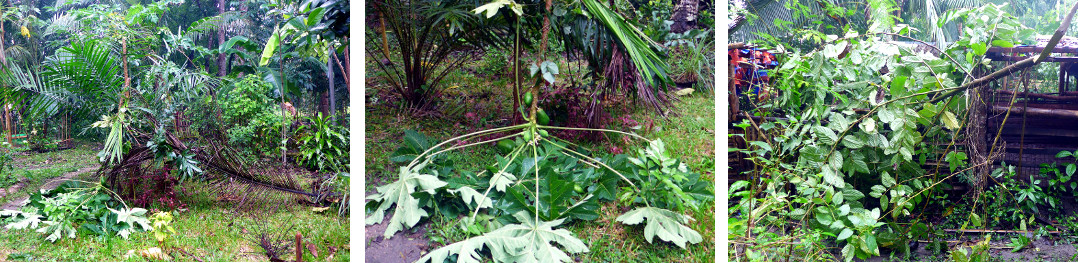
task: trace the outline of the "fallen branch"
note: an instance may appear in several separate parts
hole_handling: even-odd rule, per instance
[[[1025,59],[1014,64],[1009,65],[986,76],[974,80],[963,85],[958,88],[932,100],[931,103],[936,103],[942,100],[960,93],[970,88],[987,84],[997,79],[1010,75],[1015,72],[1031,67],[1047,59],[1066,32],[1070,28],[1071,22],[1078,8],[1078,3],[1074,4],[1066,17],[1055,31],[1052,37],[1038,56]]]
[[[975,229],[944,229],[945,232],[966,233],[996,233],[1019,234],[1032,234],[1037,231],[1031,231],[1009,230],[997,230]],[[1044,231],[1045,233],[1056,234],[1063,234],[1063,231]]]
[[[203,259],[198,256],[188,252],[183,249],[184,248],[179,247],[175,247],[176,249],[185,255],[186,255],[200,262],[205,262]]]

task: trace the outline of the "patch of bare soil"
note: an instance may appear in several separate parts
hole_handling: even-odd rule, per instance
[[[1053,262],[1070,261],[1074,260],[1074,257],[1078,252],[1074,246],[1075,245],[1064,242],[1056,242],[1049,240],[1040,239],[1033,241],[1031,246],[1022,250],[1017,252],[1013,252],[1009,249],[993,249],[991,253],[993,257],[998,257],[1005,261],[1046,261]],[[1002,246],[1007,244],[998,244]]]
[[[262,254],[260,250],[257,251],[249,246],[244,244],[239,247],[240,256],[242,256],[242,260],[252,262],[265,262],[269,260],[264,254]]]
[[[385,263],[414,262],[427,253],[430,246],[430,240],[423,235],[427,232],[429,223],[421,223],[412,229],[399,232],[387,239],[383,236],[390,220],[390,215],[388,212],[381,224],[370,225],[365,227],[366,240],[365,257],[365,262],[370,263]]]
[[[54,189],[68,180],[77,176],[81,174],[91,172],[96,170],[100,167],[96,166],[92,166],[88,167],[85,167],[76,171],[67,173],[59,177],[53,178],[43,185],[40,189],[45,189],[49,190]],[[12,210],[16,210],[24,204],[28,199],[28,197],[18,200],[14,201],[1,205],[0,206],[0,210],[8,209]],[[0,196],[1,198],[8,193],[11,193],[19,189],[11,190],[9,188],[7,192]]]
[[[8,195],[8,194],[16,192],[27,185],[26,184],[21,178],[20,181],[19,181],[12,185],[6,188],[0,188],[0,198],[2,198]]]

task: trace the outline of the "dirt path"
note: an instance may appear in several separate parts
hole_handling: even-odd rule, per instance
[[[54,189],[63,183],[74,177],[84,173],[91,172],[97,170],[100,166],[94,165],[95,166],[85,167],[75,171],[66,173],[59,177],[49,179],[40,189],[47,189],[49,190]],[[0,206],[0,210],[6,209],[17,210],[23,203],[27,201],[29,197],[24,198],[1,205]],[[0,198],[17,191],[26,185],[21,182],[8,189],[0,189]]]
[[[365,258],[365,262],[372,263],[385,263],[414,262],[427,253],[430,246],[430,240],[425,237],[429,221],[418,225],[413,228],[396,233],[388,239],[384,238],[384,233],[390,218],[390,213],[387,213],[381,224],[365,226],[366,241]]]

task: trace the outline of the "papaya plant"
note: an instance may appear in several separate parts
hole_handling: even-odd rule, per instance
[[[464,224],[486,226],[490,231],[432,251],[418,261],[442,262],[455,255],[457,262],[480,262],[482,251],[489,251],[494,262],[573,262],[568,254],[588,252],[588,246],[567,230],[559,227],[572,220],[596,220],[599,200],[621,200],[632,209],[614,219],[629,226],[644,224],[644,238],[651,243],[657,238],[683,248],[703,241],[701,235],[688,226],[694,219],[682,213],[687,209],[698,209],[703,202],[713,198],[708,182],[699,179],[700,175],[689,171],[685,164],[670,156],[660,138],[652,140],[633,133],[607,129],[561,127],[549,125],[550,118],[537,104],[538,85],[556,83],[557,64],[546,60],[532,66],[536,84],[533,91],[522,94],[522,105],[517,109],[525,123],[467,133],[435,144],[430,139],[411,131],[405,132],[405,144],[391,160],[401,164],[397,181],[378,187],[376,193],[369,196],[367,225],[381,223],[393,208],[384,237],[412,227],[435,210],[452,217],[465,212]],[[619,134],[644,143],[646,148],[629,157],[625,155],[602,157],[578,145],[552,135],[555,130],[593,131]],[[452,162],[444,156],[451,151],[493,143],[502,153],[477,173],[454,171]],[[504,7],[522,16],[519,4],[511,0],[500,0],[481,6],[473,11],[491,17]],[[626,31],[637,39],[643,37],[639,31]],[[597,6],[581,6],[589,9]]]

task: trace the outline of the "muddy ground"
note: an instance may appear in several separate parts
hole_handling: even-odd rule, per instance
[[[391,213],[387,213],[382,222],[378,224],[365,226],[366,243],[365,252],[365,262],[370,263],[385,263],[414,262],[427,253],[430,248],[430,240],[423,234],[427,232],[429,221],[421,223],[410,229],[398,232],[388,239],[384,238],[385,229],[387,228]],[[375,193],[372,191],[367,193],[369,195]]]
[[[993,261],[1014,262],[1028,262],[1035,261],[1062,262],[1075,261],[1078,254],[1075,244],[1069,243],[1065,240],[1055,241],[1044,239],[1034,240],[1030,246],[1016,252],[1012,252],[1009,237],[999,236],[999,241],[994,234],[989,251]],[[863,262],[892,262],[896,261],[927,262],[953,261],[948,250],[939,253],[929,250],[927,243],[922,243],[912,250],[909,258],[905,258],[898,252],[892,257],[885,251],[883,256],[871,257]],[[966,247],[977,242],[965,242],[960,246],[969,251]],[[950,250],[955,248],[958,243],[952,243]]]

